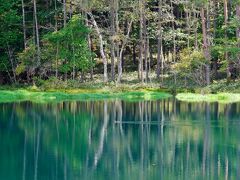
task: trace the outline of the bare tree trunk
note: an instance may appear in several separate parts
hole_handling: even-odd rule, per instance
[[[37,11],[36,0],[33,0],[34,12],[35,27],[36,37],[37,53],[37,67],[39,67],[41,62],[39,61],[41,61],[40,56],[40,52],[41,54],[40,50],[40,46],[39,33],[38,20],[37,15]]]
[[[148,52],[147,41],[148,37],[146,36],[148,36],[147,31],[147,24],[145,8],[146,8],[146,2],[147,1],[143,0],[143,39],[144,53],[145,69],[145,80],[146,84],[148,81],[148,77],[149,79],[148,74]]]
[[[22,4],[22,21],[23,25],[22,23],[23,27],[23,31],[24,45],[24,49],[26,49],[27,45],[26,32],[26,28],[25,15],[25,11],[24,0],[21,0]]]
[[[111,45],[110,49],[111,53],[111,80],[114,81],[115,81],[115,46],[114,39],[116,35],[115,19],[116,14],[115,11],[116,13],[115,6],[115,0],[111,0],[111,8],[110,12],[111,24],[111,29],[110,27],[111,35]]]
[[[157,48],[158,46],[157,61],[157,70],[156,75],[157,73],[157,79],[159,79],[160,75],[161,60],[162,56],[161,57],[162,53],[162,24],[161,20],[162,22],[161,16],[162,18],[162,0],[159,0],[158,11],[158,43]]]
[[[173,38],[173,62],[176,62],[176,42],[175,27],[175,18],[174,13],[173,0],[171,0],[171,13],[173,18],[172,21],[171,25],[172,23]]]
[[[55,65],[56,66],[55,69],[55,77],[58,78],[58,62],[59,48],[59,42],[57,42],[56,52],[57,50],[56,54],[56,58]]]
[[[237,45],[239,49],[240,47],[240,26],[238,26],[236,30],[237,41],[239,43]],[[238,21],[240,21],[240,4],[239,2],[236,6],[236,16]],[[238,74],[240,77],[240,53],[239,52],[237,57],[238,59]]]
[[[13,77],[13,79],[15,83],[17,82],[16,75],[15,66],[13,54],[13,50],[11,48],[8,44],[7,42],[8,52],[9,59],[11,66]]]
[[[93,15],[91,14],[93,13],[88,12],[88,14],[91,18],[93,24],[98,35],[100,46],[100,52],[103,60],[104,68],[104,81],[105,83],[108,82],[107,66],[107,59],[104,51],[103,38],[99,28],[96,21],[95,20]]]
[[[136,46],[134,42],[133,43],[132,47],[133,49],[132,48],[133,56],[133,62],[135,66],[136,63]]]
[[[76,74],[76,62],[75,53],[75,49],[74,45],[72,45],[73,59],[74,60],[72,70],[72,79],[75,80]],[[72,41],[74,41],[74,39],[73,32],[71,33],[72,37]]]
[[[120,54],[119,52],[118,65],[118,76],[117,83],[120,83],[122,76],[122,58],[124,49],[128,41],[128,37],[129,38],[132,25],[132,19],[128,26],[127,33],[126,37],[125,38],[121,47]]]
[[[224,34],[225,38],[225,42],[226,42],[228,37],[227,36],[227,29],[226,29],[228,25],[228,4],[227,0],[224,0],[224,18],[225,32],[225,36]],[[226,72],[227,74],[227,81],[230,81],[231,79],[231,64],[228,57],[228,52],[225,52],[224,57],[225,55],[225,60],[226,60],[228,65],[227,66]],[[225,48],[227,48],[226,45],[227,47],[227,43],[225,43]]]
[[[63,0],[63,12],[64,16],[63,19],[64,23],[64,27],[66,27],[67,18],[66,5],[66,0]]]
[[[58,26],[57,13],[57,0],[54,0],[54,4],[55,18],[54,16],[55,20],[55,31],[58,31]]]
[[[89,33],[87,38],[88,40],[88,47],[91,52],[92,52],[92,40],[90,35]],[[90,75],[90,79],[93,80],[93,58],[91,55],[91,60]],[[85,18],[85,20],[87,28],[88,27],[90,27],[89,24],[88,20],[88,16],[86,12],[85,15],[86,20]]]
[[[186,9],[186,15],[187,29],[187,47],[189,51],[190,47],[190,28],[191,30],[190,21],[190,17],[191,13],[189,11],[191,10],[187,7],[185,7]]]
[[[153,57],[152,50],[150,46],[150,41],[148,37],[147,43],[148,51],[147,49],[149,56],[148,60],[149,58],[148,63],[148,72],[151,77],[151,75],[151,64],[153,61]],[[148,77],[151,84],[151,79],[152,78],[148,76]]]
[[[73,3],[72,5],[72,0],[70,0],[70,15],[69,13],[70,17],[71,18],[72,18],[73,10],[73,5],[72,7]]]
[[[205,12],[203,6],[201,9],[200,16],[201,14],[202,25],[203,41],[203,47],[204,55],[205,57],[208,61],[206,65],[206,84],[209,85],[210,85],[210,64],[209,66],[210,62],[210,55],[207,39],[206,21],[205,16]]]
[[[143,38],[143,0],[139,0],[140,16],[140,47],[139,62],[139,74],[140,80],[143,84],[143,56],[142,58],[143,54],[143,47],[144,43]]]
[[[66,0],[63,0],[63,25],[65,29],[67,23],[67,19],[66,4]],[[68,73],[67,70],[64,74],[64,78],[66,82],[68,78]],[[63,63],[66,64],[67,64],[67,60],[65,59]]]

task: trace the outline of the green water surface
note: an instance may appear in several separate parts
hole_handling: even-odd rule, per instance
[[[227,104],[179,102],[173,98],[161,100],[135,101],[115,100],[81,101],[41,103],[26,102],[0,103],[0,180],[72,180],[77,179],[118,180],[161,179],[165,180],[192,179],[238,179],[240,175],[240,103]]]

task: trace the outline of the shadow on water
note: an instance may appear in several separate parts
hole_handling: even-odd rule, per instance
[[[109,100],[77,102],[67,102],[43,104],[37,104],[28,102],[0,104],[0,179],[36,179],[66,180],[77,179],[192,179],[237,179],[240,175],[240,104],[196,103],[184,103],[171,98],[166,100],[130,102],[118,100]]]

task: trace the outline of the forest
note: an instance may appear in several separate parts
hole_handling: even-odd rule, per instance
[[[73,180],[80,179],[114,180],[195,179],[239,179],[240,175],[240,43],[240,0],[0,0],[0,180],[23,179]]]
[[[93,86],[97,84],[106,85],[114,85],[124,84],[152,86],[167,88],[200,88],[209,87],[217,91],[240,91],[240,0],[235,0],[0,0],[0,84],[24,86],[33,85],[55,88],[70,87],[80,87],[86,84]]]

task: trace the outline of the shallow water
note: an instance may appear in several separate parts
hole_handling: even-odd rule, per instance
[[[132,179],[204,179],[236,179],[240,177],[240,104],[196,103],[179,102],[171,98],[166,100],[151,101],[129,102],[117,100],[74,102],[39,104],[29,102],[13,103],[0,103],[0,179],[13,180],[11,179],[48,180],[97,179]]]

